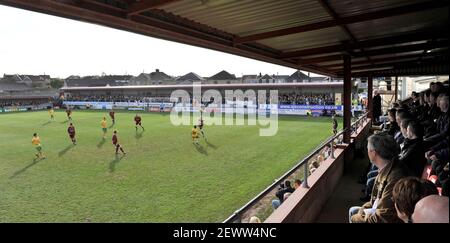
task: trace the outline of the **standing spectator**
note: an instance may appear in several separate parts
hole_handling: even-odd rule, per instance
[[[378,91],[379,90],[374,90],[373,94],[374,96],[372,102],[373,100],[373,117],[375,122],[377,123],[379,122],[379,118],[382,114],[381,99],[381,97]]]

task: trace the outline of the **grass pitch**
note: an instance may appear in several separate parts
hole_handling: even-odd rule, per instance
[[[326,138],[332,135],[330,118],[320,118],[280,117],[278,133],[272,137],[259,137],[259,126],[205,126],[209,143],[200,138],[201,147],[197,148],[192,144],[190,133],[192,126],[173,126],[168,115],[146,113],[142,114],[145,132],[136,134],[133,119],[135,113],[121,112],[116,113],[116,125],[108,130],[108,138],[103,142],[100,122],[103,116],[108,117],[108,127],[111,123],[106,111],[80,111],[74,110],[73,121],[76,127],[78,144],[73,147],[67,134],[67,120],[64,112],[56,112],[56,120],[51,123],[47,111],[0,114],[0,222],[220,222],[269,185]],[[35,148],[30,144],[33,132],[39,133],[46,159],[34,161]],[[118,129],[120,142],[129,155],[116,157],[111,138],[113,129]]]

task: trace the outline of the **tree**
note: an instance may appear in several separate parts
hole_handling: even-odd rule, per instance
[[[61,88],[64,84],[64,81],[60,79],[52,79],[50,83],[50,86],[53,88],[57,89]]]

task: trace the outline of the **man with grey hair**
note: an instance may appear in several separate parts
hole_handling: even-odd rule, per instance
[[[425,197],[416,203],[414,211],[412,215],[412,219],[413,223],[449,223],[449,198],[445,196],[432,195]]]
[[[392,197],[392,194],[395,183],[400,179],[409,175],[409,171],[403,164],[398,161],[399,150],[400,152],[399,146],[389,134],[379,134],[375,134],[369,137],[367,147],[369,160],[378,168],[378,176],[376,177],[372,192],[370,201],[359,207],[352,207],[349,211],[349,219],[350,223],[398,223],[403,222],[398,218]]]

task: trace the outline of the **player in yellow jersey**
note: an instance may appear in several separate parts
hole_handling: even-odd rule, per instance
[[[37,153],[35,155],[38,160],[40,158],[45,159],[45,157],[42,151],[42,148],[40,138],[37,134],[38,133],[34,133],[33,136],[32,140],[32,144],[36,146]]]
[[[49,113],[50,117],[53,122],[54,119],[54,109],[52,108],[50,108]]]
[[[198,144],[199,133],[197,129],[197,125],[196,127],[195,124],[191,132],[192,139],[194,144],[198,145],[199,143]]]
[[[101,120],[101,125],[103,133],[103,139],[107,138],[106,137],[107,129],[107,124],[106,117],[103,117],[102,122]]]

